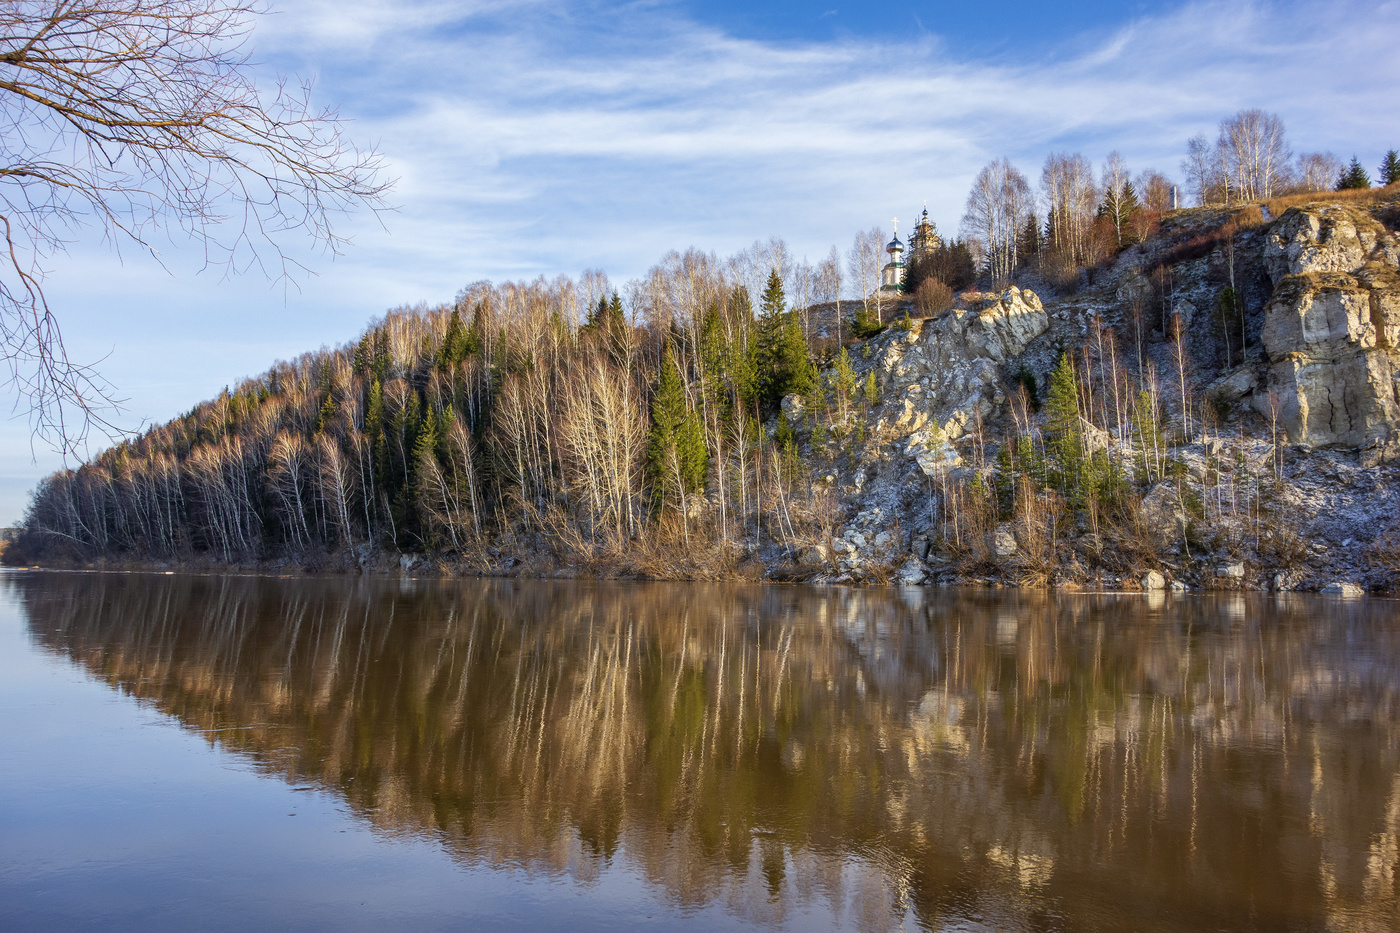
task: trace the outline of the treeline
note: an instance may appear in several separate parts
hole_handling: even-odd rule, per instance
[[[758,547],[804,541],[831,506],[813,485],[780,400],[796,395],[795,418],[822,431],[845,431],[860,392],[847,357],[836,355],[836,377],[821,379],[818,364],[836,344],[819,336],[817,321],[789,307],[782,277],[771,267],[755,308],[741,266],[694,251],[672,257],[619,294],[602,275],[466,288],[451,306],[390,312],[350,346],[303,355],[73,469],[50,476],[37,489],[26,522],[26,551],[171,559],[201,552],[228,561],[385,548],[450,554],[489,569],[510,555],[537,554],[557,563],[609,561],[664,575],[725,573]]]
[[[1232,207],[1283,196],[1370,187],[1371,179],[1355,156],[1347,167],[1331,152],[1293,153],[1281,117],[1251,108],[1221,121],[1215,141],[1202,134],[1190,139],[1180,169],[1187,182],[1185,189],[1152,167],[1133,173],[1120,153],[1111,151],[1096,173],[1093,163],[1081,153],[1051,153],[1043,163],[1038,189],[1005,157],[989,163],[976,177],[962,219],[962,234],[975,251],[978,272],[996,281],[1009,281],[1016,274],[1034,273],[1056,288],[1073,288],[1126,245],[1142,243],[1154,234],[1166,211],[1185,206],[1189,197],[1199,206]],[[1376,170],[1381,186],[1400,181],[1400,156],[1391,148]]]

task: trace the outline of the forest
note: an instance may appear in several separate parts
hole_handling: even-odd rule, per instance
[[[1220,248],[1311,191],[1370,186],[1330,154],[1292,157],[1278,117],[1247,110],[1224,121],[1215,145],[1193,139],[1181,168],[1194,201],[1229,215],[1202,235],[1162,234],[1182,189],[1154,169],[1132,175],[1117,152],[1096,173],[1082,154],[1050,154],[1037,192],[1007,159],[993,161],[976,177],[957,238],[943,242],[907,267],[900,295],[877,290],[886,233],[873,227],[812,267],[775,237],[725,259],[697,249],[669,253],[643,276],[616,287],[603,272],[465,287],[448,305],[390,310],[350,343],[285,361],[39,485],[9,560],[282,563],[317,569],[368,567],[418,555],[458,572],[583,572],[678,578],[801,576],[800,565],[829,559],[834,529],[848,517],[840,478],[878,456],[882,438],[870,422],[883,390],[871,347],[925,319],[1015,284],[1059,296],[1094,286],[1096,274],[1130,248],[1157,291],[1133,298],[1133,325],[1098,320],[1080,346],[1065,346],[1051,368],[1015,373],[1000,428],[979,425],[977,466],[916,488],[931,548],[967,568],[987,559],[985,531],[1014,518],[1026,555],[1042,554],[1026,582],[1053,581],[1065,534],[1091,532],[1098,544],[1092,561],[1121,570],[1153,565],[1169,541],[1144,524],[1141,494],[1176,468],[1170,450],[1225,413],[1202,395],[1206,375],[1225,370],[1246,351],[1242,290],[1226,283],[1194,336],[1164,310],[1171,263]],[[906,527],[866,578],[889,579],[916,532]],[[1400,165],[1391,150],[1378,180],[1400,181]],[[1144,326],[1162,343],[1156,356],[1143,350]]]

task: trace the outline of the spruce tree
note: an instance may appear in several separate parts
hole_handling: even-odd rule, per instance
[[[652,425],[647,444],[647,463],[658,505],[665,500],[664,490],[674,489],[679,496],[704,489],[708,460],[703,429],[698,413],[689,410],[676,357],[669,346],[662,365],[652,405]]]
[[[771,404],[776,404],[785,396],[793,393],[807,395],[815,385],[816,373],[808,355],[805,335],[796,314],[786,309],[785,293],[777,272],[772,270],[762,298],[762,312],[759,324],[759,351],[758,358],[761,382],[761,395]]]
[[[1028,259],[1039,253],[1042,245],[1041,227],[1034,211],[1029,216],[1019,236],[1017,246],[1018,256]]]
[[[1400,181],[1400,154],[1394,149],[1389,149],[1378,169],[1378,183],[1384,187]]]
[[[1070,494],[1077,491],[1083,466],[1083,433],[1080,421],[1078,381],[1073,362],[1067,354],[1063,354],[1051,376],[1044,407],[1047,418],[1047,430],[1050,448],[1056,462],[1053,483],[1061,493]]]
[[[856,377],[846,348],[842,347],[836,362],[831,380],[841,417],[844,419],[849,409],[850,402],[854,395],[856,388]]]
[[[438,439],[436,418],[429,412],[421,421],[421,426],[412,450],[413,476],[413,496],[414,512],[422,529],[427,530],[431,525],[428,519],[436,502],[438,491],[434,486]]]
[[[1336,185],[1338,191],[1344,190],[1367,189],[1371,187],[1369,176],[1361,165],[1357,157],[1353,156],[1350,166],[1342,172]]]

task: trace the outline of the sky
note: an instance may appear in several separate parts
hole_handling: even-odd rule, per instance
[[[814,264],[835,245],[844,253],[856,232],[900,218],[901,232],[924,203],[943,234],[956,233],[972,178],[990,160],[1006,156],[1034,183],[1049,152],[1081,152],[1096,164],[1117,149],[1134,171],[1153,168],[1177,179],[1186,140],[1244,107],[1280,114],[1295,150],[1356,154],[1372,172],[1387,148],[1399,147],[1400,3],[1310,2],[921,2],[889,4],[562,0],[274,0],[252,35],[255,74],[268,87],[281,74],[314,79],[317,103],[337,106],[355,140],[380,147],[395,183],[389,212],[346,217],[338,230],[351,238],[341,255],[298,254],[314,271],[291,284],[201,269],[196,252],[174,235],[162,244],[160,262],[83,233],[48,263],[47,293],[73,358],[94,362],[125,403],[113,420],[129,431],[164,422],[278,361],[354,339],[387,308],[448,302],[466,284],[603,270],[618,284],[642,274],[669,250],[695,247],[724,256],[774,235]],[[7,420],[0,421],[0,525],[18,524],[35,483],[65,462],[31,434],[26,414],[6,387]]]

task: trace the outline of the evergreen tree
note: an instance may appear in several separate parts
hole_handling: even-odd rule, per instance
[[[420,528],[427,529],[432,525],[427,519],[432,509],[438,491],[432,487],[437,475],[437,450],[439,438],[437,430],[437,419],[430,413],[421,420],[421,425],[412,450],[414,512]]]
[[[1121,247],[1123,240],[1123,230],[1130,222],[1133,216],[1140,208],[1134,187],[1130,181],[1125,183],[1120,191],[1115,191],[1111,188],[1105,192],[1104,200],[1099,209],[1099,215],[1108,218],[1114,226],[1117,243]]]
[[[664,502],[666,489],[674,490],[678,497],[702,490],[705,485],[708,458],[703,429],[698,414],[688,407],[678,363],[672,349],[668,345],[652,404],[652,425],[647,444],[647,465],[658,503]]]
[[[1042,243],[1040,224],[1034,212],[1029,215],[1025,226],[1019,236],[1017,247],[1018,256],[1028,259],[1039,253]]]
[[[436,363],[439,371],[448,371],[474,353],[479,349],[475,335],[465,327],[458,310],[454,308],[451,314],[444,340],[436,356]]]
[[[1400,181],[1400,154],[1394,149],[1389,149],[1378,169],[1378,183],[1384,187]]]
[[[1044,407],[1047,419],[1047,432],[1050,450],[1056,462],[1052,471],[1051,484],[1064,494],[1072,494],[1079,488],[1083,463],[1083,436],[1079,405],[1079,390],[1077,376],[1073,362],[1067,354],[1063,354],[1051,376]]]
[[[848,411],[850,402],[854,395],[856,388],[856,377],[846,348],[842,347],[838,356],[831,379],[832,387],[836,397],[839,412],[843,419]]]
[[[1354,156],[1348,168],[1342,172],[1336,185],[1336,190],[1366,189],[1372,187],[1369,176],[1359,162],[1358,158]]]
[[[786,308],[785,293],[777,272],[772,270],[762,298],[762,308],[758,332],[758,359],[762,398],[774,406],[787,394],[809,395],[816,384],[816,370],[809,357],[805,334],[797,314]]]

